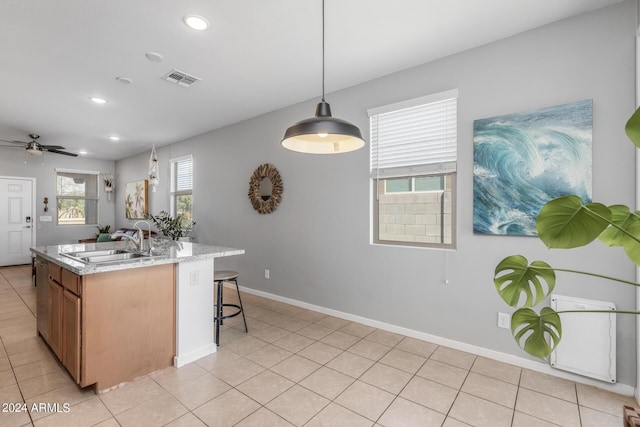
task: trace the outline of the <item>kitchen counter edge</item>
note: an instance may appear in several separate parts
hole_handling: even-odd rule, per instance
[[[33,247],[29,249],[32,253],[58,265],[78,275],[85,275],[136,268],[148,267],[158,265],[191,261],[244,254],[245,250],[220,246],[186,242],[170,242],[169,246],[161,249],[164,253],[153,258],[130,260],[105,264],[86,264],[67,257],[61,253],[109,249],[131,249],[131,242],[119,242],[87,243],[69,244]]]

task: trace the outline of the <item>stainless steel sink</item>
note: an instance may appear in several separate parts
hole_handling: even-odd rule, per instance
[[[114,249],[112,250],[101,250],[87,251],[63,253],[60,254],[77,261],[88,264],[97,264],[121,262],[130,260],[154,258],[162,255],[153,255],[123,250]]]
[[[82,251],[76,252],[62,253],[62,255],[68,256],[74,258],[79,258],[96,256],[111,255],[117,254],[128,253],[129,251],[117,249],[111,249],[109,250],[102,250]]]

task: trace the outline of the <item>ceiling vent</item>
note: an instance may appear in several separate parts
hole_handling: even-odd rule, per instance
[[[162,77],[166,81],[180,85],[180,86],[189,87],[193,84],[201,79],[192,75],[190,75],[181,71],[174,69]]]

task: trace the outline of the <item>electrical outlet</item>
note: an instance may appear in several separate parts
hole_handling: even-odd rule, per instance
[[[265,279],[270,279],[270,271],[269,269],[265,269],[264,274]]]
[[[499,328],[510,329],[510,315],[507,313],[498,313],[498,321],[497,325]]]

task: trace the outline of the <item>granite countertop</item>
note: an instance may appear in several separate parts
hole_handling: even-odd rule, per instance
[[[68,244],[36,247],[31,248],[31,252],[39,256],[79,275],[85,275],[119,270],[144,267],[204,259],[244,254],[244,250],[226,247],[187,242],[166,241],[162,244],[155,246],[152,258],[141,258],[101,264],[88,264],[69,258],[61,253],[114,249],[123,249],[132,250],[135,246],[129,241],[116,241],[113,242]]]

